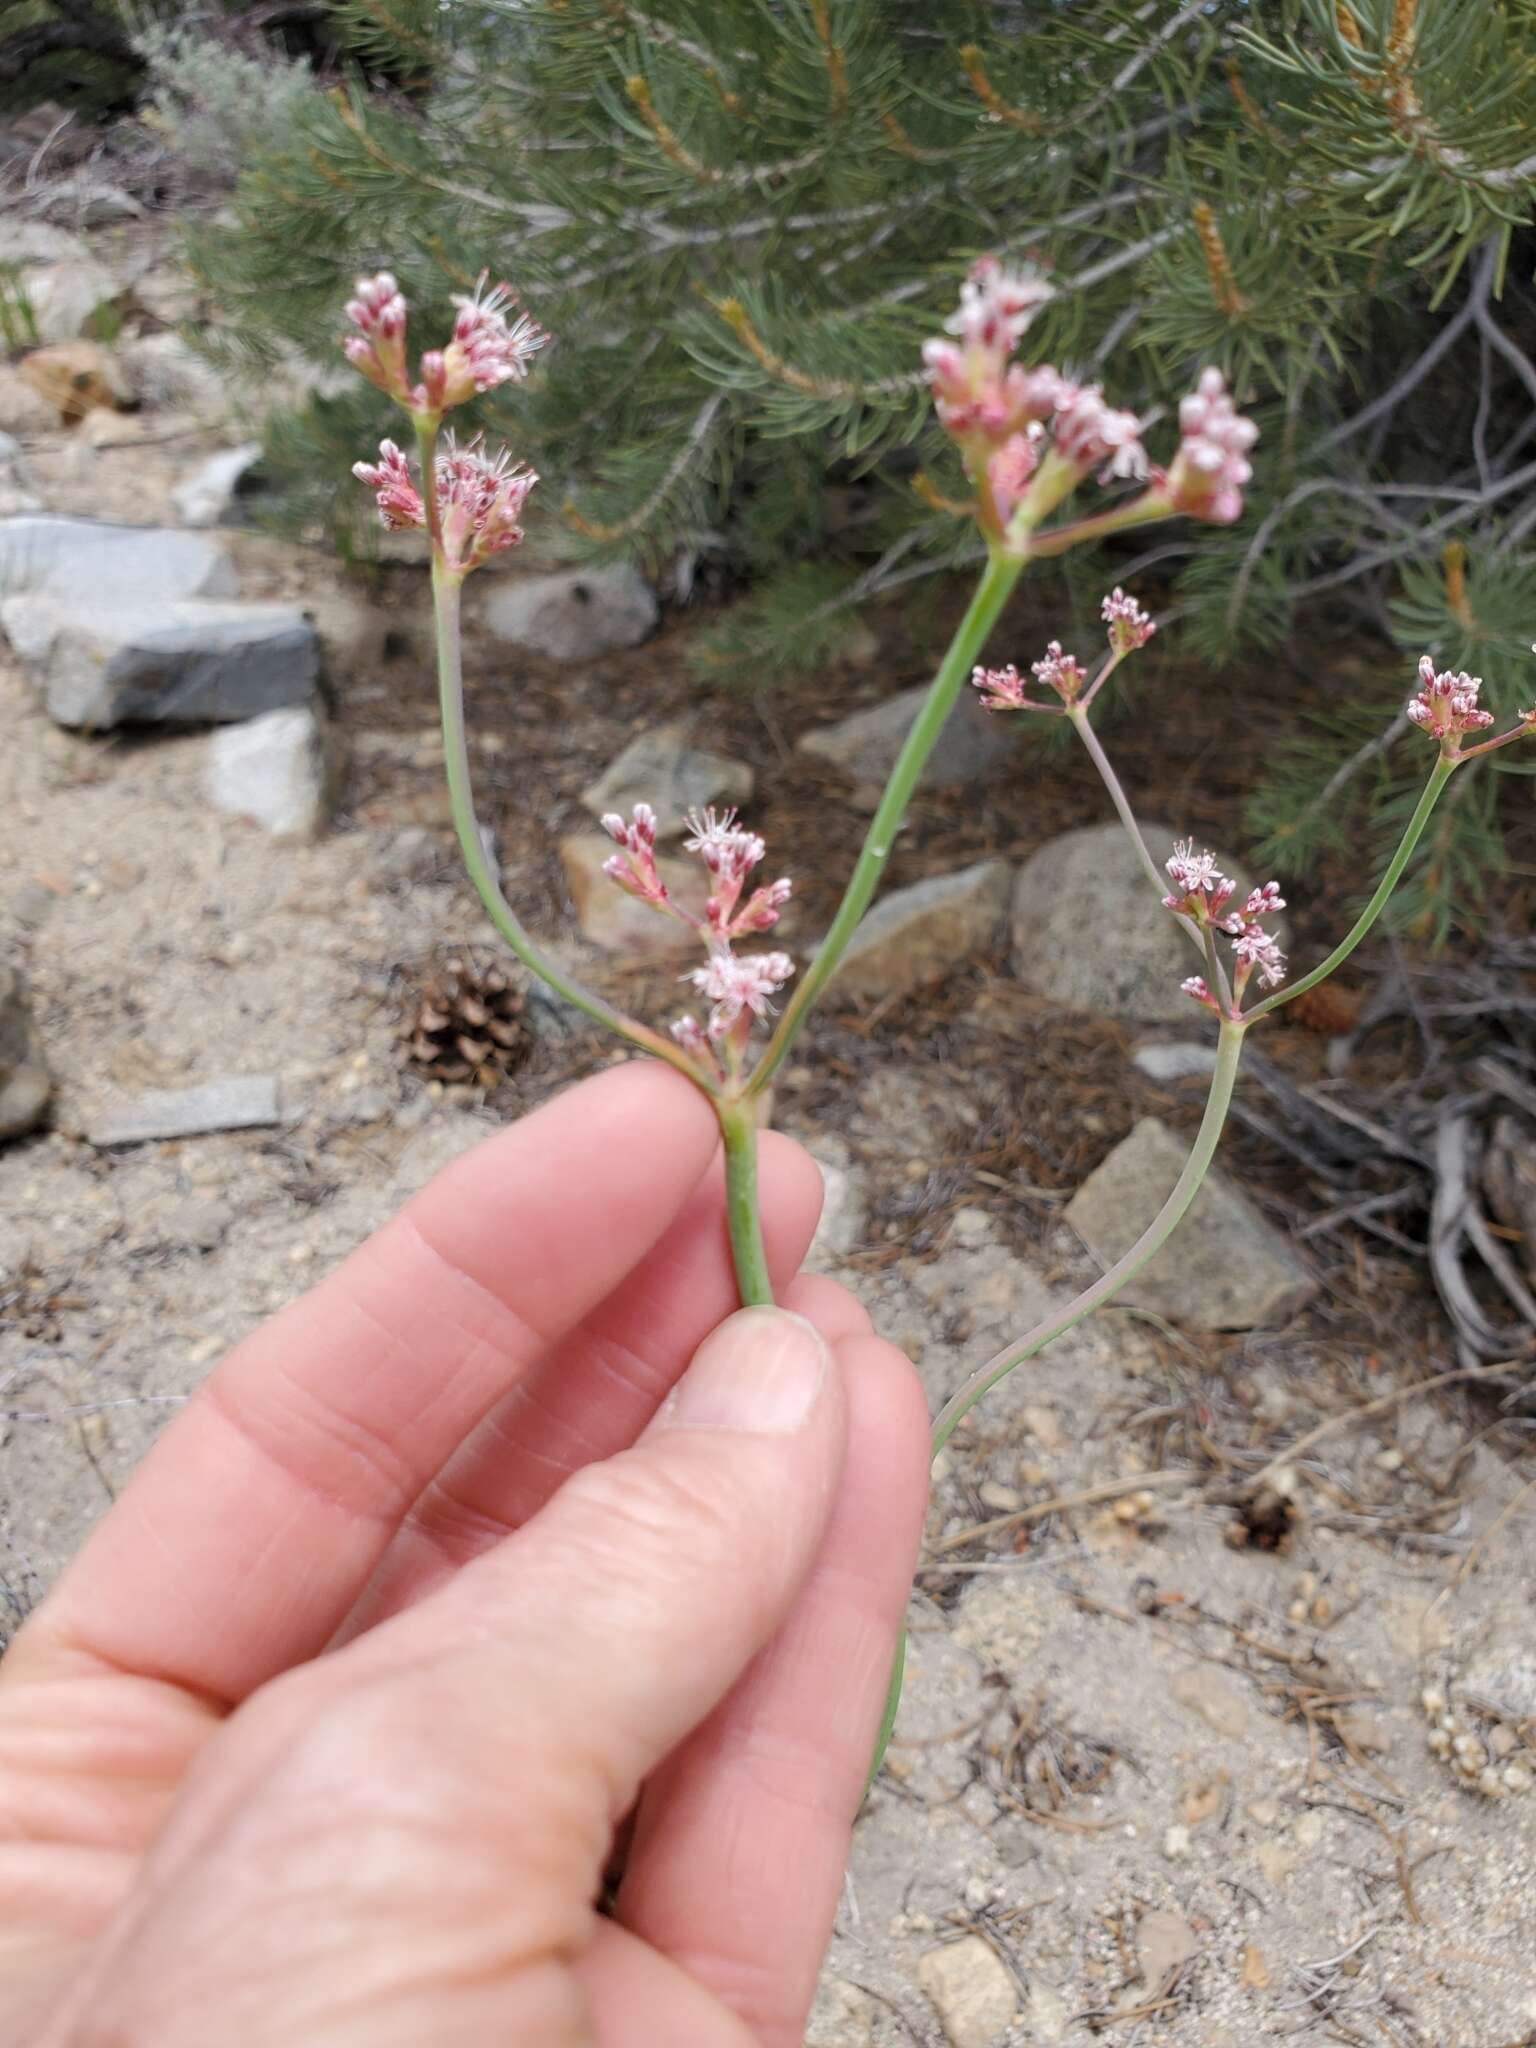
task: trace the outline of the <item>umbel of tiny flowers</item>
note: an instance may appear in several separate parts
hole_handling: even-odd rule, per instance
[[[1119,586],[1101,602],[1101,616],[1106,625],[1109,651],[1091,681],[1076,657],[1064,653],[1060,641],[1050,641],[1043,657],[1030,665],[1035,682],[1055,692],[1059,703],[1042,702],[1028,695],[1028,687],[1013,664],[997,669],[977,666],[970,677],[984,707],[991,711],[1027,710],[1054,714],[1086,710],[1108,678],[1128,654],[1142,648],[1156,631],[1155,622]]]
[[[1181,985],[1184,993],[1236,1024],[1244,1021],[1240,1003],[1250,977],[1256,973],[1263,988],[1278,988],[1285,976],[1285,958],[1274,935],[1262,923],[1286,907],[1277,882],[1270,881],[1252,890],[1239,910],[1225,908],[1237,889],[1234,881],[1219,871],[1214,854],[1179,841],[1165,866],[1172,889],[1163,899],[1165,909],[1192,921],[1206,942],[1215,990],[1206,977],[1190,977]],[[1234,957],[1230,981],[1220,966],[1213,940],[1218,931],[1230,940]]]
[[[1166,471],[1150,464],[1136,415],[1111,405],[1098,383],[1080,384],[1048,363],[1027,367],[1012,358],[1036,313],[1054,295],[1048,283],[1031,269],[1011,273],[992,255],[978,260],[962,288],[960,310],[946,323],[947,335],[924,344],[924,358],[939,420],[954,441],[976,494],[974,516],[989,542],[1017,556],[1057,554],[1081,540],[1177,513],[1226,524],[1241,515],[1243,486],[1252,475],[1247,456],[1258,429],[1236,410],[1219,370],[1207,367],[1180,408],[1180,444]],[[1144,481],[1146,489],[1087,519],[1040,533],[1039,525],[1094,472],[1102,483]]]
[[[1493,739],[1469,748],[1462,743],[1470,733],[1485,730],[1496,722],[1494,715],[1478,704],[1483,679],[1461,672],[1436,672],[1431,655],[1423,655],[1418,665],[1420,688],[1405,707],[1406,716],[1439,744],[1443,760],[1457,762],[1501,748],[1536,728],[1536,708],[1518,713],[1516,726]]]
[[[620,887],[655,910],[695,929],[706,950],[706,963],[683,976],[711,1006],[704,1024],[689,1014],[671,1027],[674,1039],[712,1080],[724,1083],[741,1077],[753,1020],[772,1015],[772,998],[796,972],[792,958],[781,950],[742,956],[734,951],[735,941],[775,927],[793,889],[788,877],[755,887],[742,899],[749,878],[765,857],[765,841],[739,824],[735,810],[704,809],[687,814],[685,848],[700,859],[709,877],[709,892],[702,916],[677,901],[667,888],[656,859],[657,816],[651,806],[640,803],[627,821],[617,813],[604,816],[602,825],[621,850],[604,862],[604,872]]]
[[[452,295],[456,313],[451,339],[444,349],[423,352],[417,380],[411,381],[406,350],[407,304],[393,274],[385,271],[358,281],[344,311],[354,330],[343,342],[344,354],[360,373],[406,409],[423,418],[436,418],[475,395],[525,377],[534,356],[550,337],[526,313],[507,318],[517,302],[511,287],[504,283],[486,291],[488,273],[481,274],[472,293]]]
[[[525,501],[538,480],[536,472],[514,462],[506,448],[487,455],[481,436],[460,447],[450,432],[433,457],[436,487],[437,545],[444,569],[461,578],[497,553],[520,543],[523,538],[521,515]],[[407,458],[392,441],[381,442],[378,463],[355,463],[353,474],[375,493],[381,522],[389,530],[427,529],[431,523]]]

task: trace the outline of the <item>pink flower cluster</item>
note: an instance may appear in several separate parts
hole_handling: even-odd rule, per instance
[[[1005,532],[1048,456],[1056,462],[1046,487],[1036,486],[1036,517],[1052,509],[1084,476],[1097,471],[1101,481],[1150,478],[1155,495],[1143,517],[1177,510],[1222,524],[1239,517],[1257,427],[1237,413],[1219,370],[1208,368],[1180,407],[1181,444],[1168,472],[1150,470],[1136,415],[1108,404],[1099,384],[1079,384],[1047,363],[1027,368],[1012,358],[1035,313],[1054,295],[1049,284],[1032,272],[1011,273],[990,255],[977,261],[961,290],[960,311],[946,323],[947,335],[924,343],[923,354],[939,419],[960,448],[968,473],[982,494],[982,523]]]
[[[709,952],[706,964],[684,976],[711,1005],[707,1025],[687,1016],[673,1027],[674,1038],[690,1052],[718,1063],[720,1047],[738,1058],[752,1019],[771,1013],[771,998],[795,973],[794,961],[782,950],[742,957],[731,950],[738,939],[774,928],[793,889],[787,877],[756,887],[743,899],[750,876],[766,856],[763,838],[739,825],[735,811],[706,809],[687,815],[685,849],[700,858],[710,878],[710,889],[702,917],[675,901],[660,873],[656,855],[657,818],[650,805],[637,804],[628,822],[616,813],[603,817],[602,824],[621,850],[606,861],[603,870],[621,889],[698,931]]]
[[[482,393],[507,382],[525,379],[533,358],[550,340],[548,333],[525,312],[510,321],[507,316],[518,302],[512,288],[503,281],[486,293],[487,273],[482,273],[472,295],[453,295],[456,312],[453,337],[444,355],[447,406],[474,393]]]
[[[994,256],[979,258],[961,289],[960,311],[946,323],[948,336],[925,342],[923,353],[940,422],[961,447],[973,480],[984,481],[999,523],[1006,526],[1037,470],[1045,445],[1045,422],[1054,420],[1054,452],[1080,473],[1107,465],[1106,475],[1141,475],[1145,467],[1136,417],[1106,406],[1099,386],[1080,387],[1048,364],[1027,368],[1011,358],[1037,311],[1054,295],[1051,286],[1033,271],[1008,272]]]
[[[1087,674],[1074,656],[1065,655],[1059,641],[1049,641],[1045,655],[1031,665],[1031,672],[1038,682],[1053,689],[1064,702],[1070,703],[1076,700],[1087,680]]]
[[[1481,708],[1478,701],[1483,679],[1461,672],[1436,673],[1432,656],[1425,654],[1417,665],[1421,688],[1406,706],[1406,716],[1438,741],[1453,747],[1467,734],[1494,724],[1493,714]]]
[[[506,449],[488,456],[479,437],[461,447],[449,433],[435,459],[436,510],[445,565],[456,574],[466,574],[490,556],[518,544],[524,538],[520,520],[525,500],[538,480],[535,472],[514,462]],[[375,493],[382,525],[391,530],[422,528],[428,524],[425,506],[407,460],[396,444],[382,441],[377,464],[356,463],[352,473]]]
[[[1064,653],[1060,641],[1051,640],[1043,657],[1030,666],[1035,679],[1055,692],[1065,707],[1089,704],[1104,679],[1125,655],[1144,646],[1156,629],[1154,623],[1133,598],[1118,587],[1101,601],[1101,617],[1106,623],[1110,654],[1085,692],[1089,676],[1075,657]],[[1033,710],[1056,712],[1059,706],[1039,703],[1027,695],[1027,686],[1013,663],[1001,668],[974,667],[970,681],[989,711]]]
[[[1210,366],[1200,374],[1195,392],[1184,398],[1179,406],[1180,446],[1164,485],[1174,509],[1212,523],[1231,524],[1240,517],[1243,505],[1242,488],[1253,476],[1247,455],[1259,436],[1255,423],[1237,412],[1220,371]]]
[[[1101,601],[1101,617],[1108,627],[1111,649],[1122,655],[1142,648],[1156,631],[1155,623],[1136,601],[1117,587]]]
[[[1057,454],[1082,474],[1101,468],[1100,481],[1146,477],[1148,461],[1140,439],[1140,422],[1134,414],[1107,405],[1099,384],[1067,388],[1057,406],[1054,425],[1054,447]]]
[[[424,506],[407,459],[395,443],[387,439],[381,442],[377,464],[357,463],[353,465],[353,475],[375,493],[381,524],[388,530],[396,531],[420,528],[426,524]]]
[[[1199,922],[1215,921],[1234,892],[1237,884],[1218,870],[1215,854],[1207,850],[1196,852],[1191,840],[1176,842],[1173,853],[1164,865],[1174,888],[1163,900],[1165,908],[1193,917]]]
[[[444,350],[428,350],[421,356],[419,381],[411,382],[406,355],[407,303],[392,273],[384,272],[358,280],[345,312],[356,331],[342,342],[345,355],[362,375],[413,413],[432,417],[506,381],[525,377],[533,357],[550,337],[526,314],[508,322],[507,313],[517,303],[511,288],[504,283],[485,293],[486,276],[483,272],[472,295],[453,295],[457,311],[452,339]]]
[[[1163,900],[1168,910],[1192,918],[1199,926],[1217,929],[1231,939],[1236,963],[1233,975],[1234,1000],[1240,999],[1250,975],[1256,971],[1263,985],[1273,989],[1284,979],[1285,957],[1274,935],[1261,922],[1286,908],[1278,883],[1272,880],[1253,889],[1239,910],[1226,909],[1237,884],[1218,869],[1215,855],[1207,850],[1196,851],[1191,841],[1180,841],[1165,864],[1173,889]],[[1183,992],[1214,1009],[1220,1008],[1203,977],[1191,977],[1182,984]]]

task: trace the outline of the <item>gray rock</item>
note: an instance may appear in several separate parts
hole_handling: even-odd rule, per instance
[[[643,641],[656,626],[659,608],[653,591],[636,570],[622,565],[603,568],[583,568],[507,580],[491,590],[484,606],[484,623],[495,637],[569,663],[584,660]]]
[[[89,256],[66,255],[41,267],[28,267],[19,273],[18,284],[30,307],[38,341],[44,345],[72,340],[89,331],[94,316],[119,296],[122,288],[112,273]]]
[[[215,732],[208,741],[207,790],[217,810],[256,821],[275,837],[308,841],[318,837],[328,821],[332,780],[327,736],[320,717],[311,705],[274,710]]]
[[[26,986],[17,970],[0,965],[0,1143],[27,1134],[42,1121],[52,1094],[52,1082],[32,1017]]]
[[[236,502],[241,481],[262,455],[261,442],[248,442],[211,456],[171,492],[172,502],[183,525],[198,528],[225,523]]]
[[[212,541],[174,529],[132,526],[65,517],[20,517],[0,523],[0,596],[48,595],[71,601],[87,599],[93,604],[148,603],[234,595],[238,584],[229,556]]]
[[[0,218],[0,264],[9,267],[50,264],[89,258],[89,245],[82,237],[38,219]]]
[[[20,445],[9,433],[0,430],[0,520],[35,513],[41,509],[43,501],[37,490]]]
[[[277,1078],[270,1076],[226,1077],[178,1090],[144,1092],[123,1107],[104,1116],[88,1132],[88,1141],[98,1148],[275,1125],[282,1121]]]
[[[1199,961],[1183,932],[1161,907],[1120,825],[1113,822],[1060,835],[1038,849],[1020,871],[1013,902],[1014,969],[1025,986],[1070,1009],[1144,1022],[1189,1024],[1199,1014],[1180,990],[1183,979],[1201,970]],[[1161,825],[1142,825],[1153,859],[1163,862],[1179,835]],[[1238,865],[1222,857],[1221,869],[1236,880],[1242,896],[1252,887],[1253,878]]]
[[[1200,1329],[1238,1330],[1283,1320],[1303,1306],[1318,1291],[1315,1279],[1287,1242],[1218,1170],[1211,1171],[1175,1235],[1117,1297],[1121,1302],[1144,1307]],[[1097,1258],[1107,1267],[1129,1249],[1171,1192],[1187,1158],[1188,1144],[1155,1118],[1142,1119],[1080,1187],[1064,1214]]]
[[[995,941],[1006,915],[1012,870],[1004,861],[988,861],[951,874],[931,877],[879,899],[862,922],[832,980],[843,992],[876,995],[900,994],[936,980],[987,951]]]
[[[581,801],[596,818],[614,811],[628,818],[637,802],[649,803],[658,815],[658,838],[681,837],[687,812],[711,805],[741,806],[750,800],[756,779],[749,764],[688,745],[683,726],[671,723],[645,733],[632,741],[595,782],[582,792]]]
[[[1018,1996],[1012,1977],[995,1950],[980,1935],[971,1935],[927,1952],[919,1959],[917,1972],[920,1985],[933,2004],[951,2048],[998,2048],[1002,2037],[1018,2015]]]
[[[560,856],[582,936],[606,951],[656,958],[702,957],[697,933],[680,921],[661,913],[624,891],[603,872],[604,863],[615,853],[612,840],[580,834],[564,837],[559,844]],[[700,862],[661,857],[657,868],[672,898],[696,913],[703,911],[708,879]]]
[[[206,419],[222,419],[231,409],[231,394],[220,374],[176,332],[161,332],[120,339],[114,352],[123,372],[145,406],[184,409]],[[251,395],[257,403],[270,394],[258,390]]]
[[[1137,1047],[1132,1056],[1132,1065],[1154,1082],[1169,1083],[1210,1076],[1214,1068],[1216,1055],[1213,1047],[1195,1042],[1147,1043]]]
[[[1536,1644],[1507,1638],[1482,1648],[1460,1673],[1460,1689],[1465,1698],[1495,1713],[1504,1722],[1521,1725],[1536,1721]]]
[[[181,602],[72,605],[46,596],[0,600],[0,626],[44,695],[47,711],[61,725],[99,730],[130,722],[201,723],[237,720],[311,700],[319,675],[318,643],[312,627],[298,610],[289,606]]]
[[[35,930],[42,925],[58,901],[54,892],[36,881],[25,881],[17,888],[10,901],[11,914],[18,924],[30,930]]]
[[[928,690],[920,685],[800,738],[798,749],[833,765],[855,785],[854,800],[872,808]],[[978,781],[1005,761],[1016,743],[1016,720],[1011,723],[987,713],[969,690],[952,711],[922,773],[920,788],[948,788]]]

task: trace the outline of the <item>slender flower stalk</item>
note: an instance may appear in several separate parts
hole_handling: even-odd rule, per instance
[[[848,884],[826,936],[799,984],[751,1077],[747,1092],[754,1096],[766,1088],[806,1022],[812,1005],[833,975],[879,885],[907,807],[938,737],[973,667],[977,655],[1019,578],[1024,563],[993,549],[975,593],[893,767]]]
[[[1347,935],[1316,969],[1256,1004],[1247,1015],[1251,1023],[1310,991],[1336,971],[1368,934],[1389,901],[1443,791],[1459,762],[1442,755],[1435,763],[1412,817],[1377,887]]]
[[[1214,1159],[1235,1089],[1247,1023],[1223,1019],[1214,1067],[1202,1119],[1183,1169],[1167,1199],[1138,1239],[1097,1281],[968,1376],[942,1408],[934,1424],[932,1444],[935,1455],[946,1444],[964,1415],[999,1381],[1110,1300],[1161,1250],[1191,1206]]]
[[[683,1049],[646,1025],[624,1015],[563,970],[532,940],[506,899],[490,862],[475,811],[463,705],[460,616],[460,578],[434,564],[433,588],[441,716],[449,798],[454,827],[467,872],[489,920],[513,953],[545,984],[588,1017],[636,1047],[678,1068],[701,1086],[706,1085]]]

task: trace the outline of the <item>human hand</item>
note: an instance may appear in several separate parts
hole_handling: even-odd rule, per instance
[[[815,1165],[785,1138],[763,1137],[763,1225],[783,1311],[735,1314],[713,1114],[690,1086],[656,1066],[631,1065],[589,1081],[459,1160],[329,1278],[237,1348],[179,1415],[0,1666],[0,2041],[8,2048],[479,2048],[789,2048],[798,2043],[839,1888],[915,1550],[926,1484],[927,1420],[914,1375],[850,1296],[827,1279],[793,1278],[820,1206]],[[594,1909],[617,1834],[634,1815],[611,1917]]]

